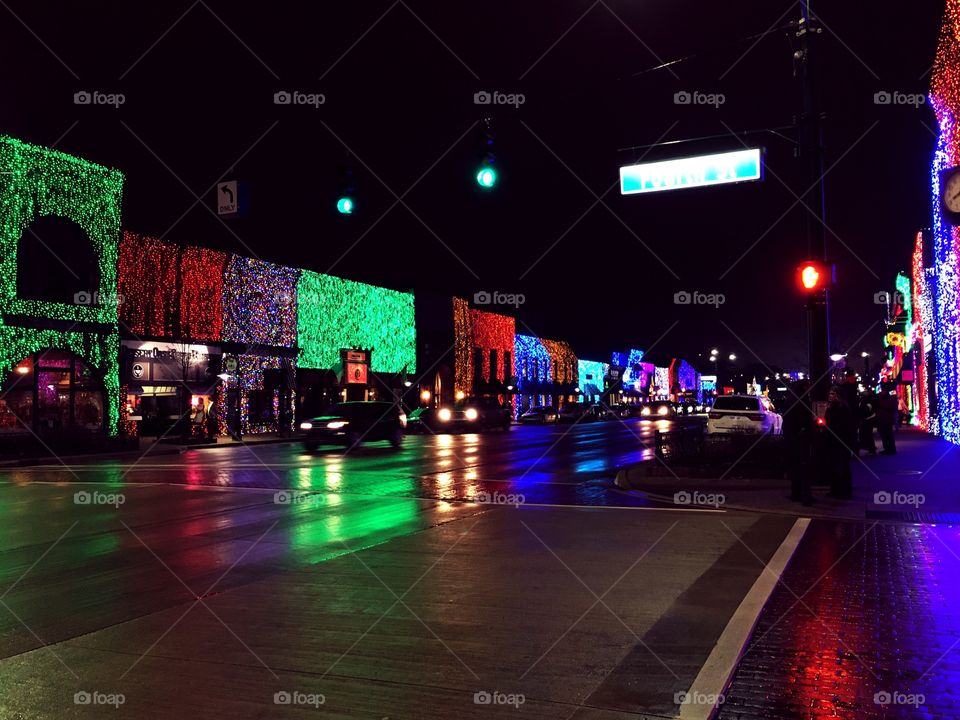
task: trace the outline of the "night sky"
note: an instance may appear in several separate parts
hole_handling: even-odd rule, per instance
[[[732,133],[790,126],[800,103],[791,54],[799,46],[787,24],[800,16],[797,3],[747,0],[738,3],[597,1],[444,3],[415,0],[354,3],[30,2],[0,3],[0,132],[120,168],[126,175],[123,226],[183,243],[209,246],[399,289],[420,288],[471,297],[479,290],[524,294],[517,331],[570,341],[581,358],[608,359],[613,348],[652,347],[656,358],[683,355],[695,362],[714,345],[748,360],[799,368],[805,364],[804,305],[793,283],[793,270],[805,254],[802,205],[791,207],[806,184],[787,129],[738,137]],[[834,350],[880,350],[882,310],[873,294],[892,288],[895,272],[908,269],[914,232],[930,224],[929,167],[936,131],[930,107],[875,105],[875,92],[926,93],[942,10],[938,1],[888,11],[822,3],[822,37],[829,243],[840,285],[832,296]],[[745,144],[767,148],[765,182],[622,198],[616,186],[620,164],[740,148]],[[236,178],[249,187],[249,215],[223,223],[212,214],[216,181]],[[479,119],[492,116],[501,183],[491,192],[481,192],[473,179],[482,152]],[[353,167],[359,207],[351,217],[337,215],[338,167]],[[725,294],[721,309],[673,305],[677,290]],[[725,94],[723,106],[677,106],[673,95],[680,90]],[[520,108],[474,105],[479,90],[525,94]],[[274,105],[274,92],[324,93],[322,107]],[[73,104],[75,91],[124,94],[120,108]],[[624,153],[620,148],[713,135],[719,139]],[[676,58],[689,58],[667,70],[643,71]]]

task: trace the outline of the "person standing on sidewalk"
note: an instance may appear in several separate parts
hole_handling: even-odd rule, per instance
[[[839,387],[835,387],[830,390],[828,397],[828,405],[825,415],[826,428],[823,436],[825,460],[830,486],[830,496],[839,499],[850,499],[852,495],[852,473],[850,465],[854,447],[856,447],[857,431],[854,413],[844,400]]]
[[[898,412],[898,401],[892,384],[884,382],[881,386],[881,391],[877,401],[877,414],[876,423],[883,447],[881,454],[886,455],[896,455],[894,428]]]
[[[873,429],[876,423],[876,416],[877,398],[875,393],[868,388],[860,397],[858,412],[859,426],[859,436],[858,451],[863,450],[873,457],[877,454],[876,444],[873,433]]]

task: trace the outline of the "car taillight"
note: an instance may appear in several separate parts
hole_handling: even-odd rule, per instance
[[[748,420],[753,421],[762,421],[763,417],[761,414],[755,414],[751,413],[746,416]]]
[[[714,412],[712,411],[708,413],[708,418],[711,419],[720,419],[724,417],[724,414],[719,412]]]

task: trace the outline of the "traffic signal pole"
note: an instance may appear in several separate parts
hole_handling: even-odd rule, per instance
[[[816,46],[821,29],[810,9],[810,0],[801,0],[801,17],[798,32],[801,48],[797,54],[802,92],[802,112],[799,125],[800,135],[800,154],[806,170],[806,184],[809,190],[802,199],[812,212],[803,210],[808,259],[827,261],[825,223],[825,208],[821,114],[817,81]],[[824,288],[808,295],[807,306],[809,365],[812,400],[826,400],[829,388],[829,327],[828,288]]]

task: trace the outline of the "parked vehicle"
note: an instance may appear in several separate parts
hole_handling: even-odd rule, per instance
[[[558,419],[558,412],[551,406],[536,406],[529,409],[520,416],[520,422],[524,424],[536,424],[555,423]]]
[[[407,423],[407,417],[398,405],[389,402],[373,401],[354,401],[341,403],[332,407],[329,413],[301,423],[300,428],[305,434],[304,445],[307,452],[313,452],[321,445],[342,445],[348,448],[355,448],[362,442],[389,441],[395,448],[402,444],[403,430]]]
[[[594,419],[602,421],[609,420],[613,420],[619,417],[618,413],[614,409],[602,404],[594,404],[589,408],[589,412],[593,417]]]
[[[707,433],[777,434],[781,433],[782,417],[778,414],[769,398],[762,396],[738,395],[728,395],[718,397],[709,413],[706,428]]]
[[[615,412],[616,416],[622,419],[636,418],[641,416],[642,408],[641,404],[623,404],[611,409]]]
[[[652,401],[645,404],[640,412],[641,418],[645,420],[660,420],[675,419],[678,415],[676,406],[671,401]]]
[[[589,422],[598,418],[592,413],[592,407],[583,403],[566,403],[559,411],[557,422],[564,423]]]

